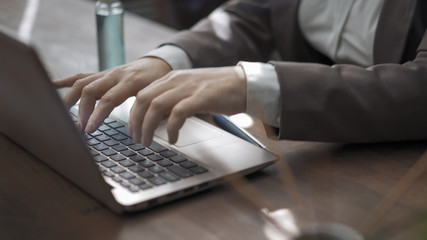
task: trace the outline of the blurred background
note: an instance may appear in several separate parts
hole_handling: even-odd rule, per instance
[[[179,30],[185,29],[190,27],[200,19],[206,16],[218,6],[227,0],[122,0],[125,9],[136,14]]]

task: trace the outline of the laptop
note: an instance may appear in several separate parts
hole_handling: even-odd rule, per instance
[[[273,163],[278,158],[266,149],[254,145],[195,117],[188,118],[180,131],[178,142],[172,145],[167,142],[167,135],[164,123],[156,130],[153,144],[146,148],[134,143],[127,134],[126,126],[129,112],[133,99],[129,99],[123,104],[115,109],[98,130],[91,134],[82,133],[77,130],[75,122],[78,105],[74,106],[70,112],[66,109],[58,92],[54,87],[34,48],[5,30],[0,30],[0,113],[0,131],[84,191],[117,213],[136,211],[152,207],[211,187],[221,182],[224,177],[233,174],[246,174],[256,171]]]

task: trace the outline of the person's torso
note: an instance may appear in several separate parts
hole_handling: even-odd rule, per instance
[[[318,51],[325,55],[337,63],[342,63],[355,64],[361,66],[371,66],[374,62],[374,46],[375,34],[380,16],[384,0],[301,0],[298,15],[298,21],[302,32],[307,41]]]

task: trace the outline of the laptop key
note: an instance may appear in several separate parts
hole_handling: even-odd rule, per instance
[[[185,168],[190,168],[198,166],[198,165],[193,162],[189,161],[184,161],[180,163],[179,164],[179,165]]]
[[[97,155],[99,156],[95,156],[94,159],[96,162],[102,162],[108,160],[105,156],[101,155]]]
[[[143,167],[147,168],[151,167],[155,165],[154,163],[148,160],[145,160],[138,163]]]
[[[112,178],[112,177],[116,176],[114,174],[108,171],[102,173],[104,174],[104,175]]]
[[[127,188],[130,188],[131,186],[129,183],[123,181],[120,183],[123,187]]]
[[[195,175],[186,169],[180,166],[176,165],[172,165],[172,166],[167,167],[167,169],[179,176],[183,178],[185,178]]]
[[[113,129],[109,129],[109,130],[103,132],[106,134],[110,136],[112,136],[118,134],[119,132]]]
[[[104,124],[103,124],[97,129],[103,132],[104,131],[111,129],[108,125]]]
[[[137,186],[142,190],[145,190],[151,188],[152,188],[152,186],[146,183],[142,184]]]
[[[121,161],[126,159],[123,155],[119,154],[114,155],[109,157],[115,161]]]
[[[147,148],[143,149],[139,151],[138,151],[141,155],[146,156],[153,154],[153,152],[149,149],[145,149]]]
[[[119,183],[123,181],[123,179],[119,178],[121,177],[115,176],[111,178],[113,179],[113,180]]]
[[[112,167],[111,170],[116,173],[120,173],[125,172],[125,169],[119,166],[114,166],[116,167]]]
[[[121,152],[119,151],[123,151],[127,149],[127,147],[123,145],[120,144],[120,145],[113,146],[113,150],[114,148],[115,150]]]
[[[142,171],[145,169],[143,168],[139,165],[133,165],[135,166],[130,166],[129,169],[130,170],[133,172],[137,173]]]
[[[116,140],[121,141],[129,138],[127,136],[120,133],[119,134],[113,135],[112,138],[114,138]]]
[[[129,180],[129,182],[135,185],[140,185],[145,183],[145,181],[139,178],[133,178]]]
[[[124,145],[129,146],[134,144],[133,140],[131,138],[127,138],[119,141]]]
[[[95,145],[100,144],[100,141],[96,140],[98,139],[93,138],[91,139],[90,139],[86,141],[87,145],[91,146]]]
[[[170,150],[165,150],[167,151],[160,152],[160,155],[164,156],[163,157],[167,158],[177,155],[174,151]]]
[[[102,143],[100,143],[100,144],[92,146],[93,148],[99,151],[100,151],[110,148],[108,146]]]
[[[155,185],[161,185],[167,183],[167,181],[160,177],[154,177],[146,179]]]
[[[134,192],[138,192],[140,190],[139,187],[135,186],[130,186],[132,187],[128,188],[129,191]]]
[[[156,142],[152,142],[152,144],[148,147],[151,149],[156,152],[160,152],[168,150],[168,149]]]
[[[105,161],[101,162],[101,165],[106,166],[104,167],[111,168],[117,166],[117,164],[110,160]]]
[[[133,144],[128,147],[135,151],[138,151],[145,148],[141,145],[139,144]]]
[[[157,161],[157,164],[163,167],[167,167],[168,166],[173,165],[173,164],[170,160],[164,159],[163,160]]]
[[[177,156],[170,157],[169,159],[176,163],[183,162],[183,161],[187,161],[188,159],[183,156],[179,155],[175,155]]]
[[[205,168],[200,166],[196,166],[198,167],[189,168],[190,171],[196,174],[200,174],[208,172],[209,171]]]
[[[154,173],[159,173],[165,170],[161,167],[156,165],[157,166],[153,166],[149,168],[150,171]]]
[[[133,165],[134,165],[136,164],[132,161],[128,159],[121,161],[118,163],[125,167],[129,167]]]
[[[135,178],[135,175],[131,174],[133,173],[127,172],[123,172],[119,174],[122,178],[126,179],[130,179]]]
[[[140,162],[146,159],[142,156],[140,155],[133,155],[135,156],[131,156],[130,159],[136,162]]]
[[[125,126],[123,124],[116,121],[114,122],[108,123],[108,125],[112,128],[117,128]]]
[[[113,139],[109,139],[111,140],[104,141],[104,145],[105,144],[111,147],[111,146],[115,146],[121,144],[119,142]]]
[[[106,141],[112,138],[110,138],[110,137],[104,134],[97,136],[96,139],[102,142]]]
[[[121,125],[121,126],[116,128],[116,130],[122,133],[123,134],[127,135],[128,134],[128,130],[127,126],[123,125]]]
[[[153,174],[146,170],[145,171],[139,172],[138,171],[138,175],[145,179],[150,178],[154,176]]]
[[[101,153],[107,156],[111,156],[117,153],[115,152],[117,151],[115,151],[111,149],[107,149],[100,151],[103,152]]]
[[[104,122],[104,123],[108,124],[109,123],[115,122],[115,120],[111,118],[110,119],[109,117],[105,119]]]
[[[167,180],[171,182],[176,181],[180,179],[181,178],[172,173],[168,172],[163,172],[158,174],[160,175],[160,176]]]
[[[147,158],[153,161],[158,161],[164,159],[164,158],[156,154],[152,154],[152,155],[147,156]]]
[[[98,130],[94,131],[95,132],[89,134],[90,136],[95,137],[100,135],[103,134],[101,131]]]
[[[122,154],[128,157],[135,155],[136,155],[136,153],[128,149],[126,150],[120,151],[121,153]]]

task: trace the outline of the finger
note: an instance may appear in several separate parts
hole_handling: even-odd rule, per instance
[[[99,74],[94,74],[96,75],[91,75],[85,78],[80,79],[76,80],[72,86],[72,87],[67,93],[64,98],[64,102],[67,107],[69,108],[75,104],[80,99],[82,92],[83,88],[89,84],[99,79],[103,75]]]
[[[170,114],[172,108],[178,103],[188,96],[189,94],[182,90],[178,88],[179,89],[174,89],[170,90],[155,98],[151,101],[143,119],[141,133],[142,134],[141,143],[145,146],[150,146],[155,130],[161,122]]]
[[[78,125],[81,131],[85,130],[88,119],[91,113],[92,113],[96,103],[96,98],[92,96],[84,96],[86,97],[82,97],[79,106],[78,121]]]
[[[73,85],[77,80],[85,78],[90,76],[94,74],[92,73],[80,73],[73,76],[68,77],[64,79],[57,80],[53,82],[53,85],[57,88],[72,87]]]
[[[81,92],[81,98],[79,106],[79,113],[78,120],[81,128],[87,132],[91,132],[95,131],[97,127],[93,126],[93,122],[89,128],[86,127],[88,121],[94,110],[97,100],[101,98],[110,89],[116,85],[117,79],[110,74],[103,77],[92,82],[84,87]]]
[[[86,132],[91,132],[95,131],[110,114],[114,109],[116,107],[121,104],[127,99],[131,96],[135,96],[137,89],[126,81],[122,81],[110,89],[103,95],[93,111],[90,116],[87,123]]]
[[[132,107],[130,112],[129,125],[131,134],[134,142],[136,143],[140,143],[141,141],[141,133],[142,123],[149,106],[150,105],[153,98],[149,91],[145,91],[148,89],[144,89],[137,93],[137,95],[135,101]]]
[[[187,118],[192,116],[197,113],[207,112],[207,109],[204,109],[205,103],[198,97],[193,95],[192,97],[186,98],[181,101],[175,105],[172,109],[167,122],[167,129],[169,141],[172,144],[176,143],[179,135],[179,131],[185,122]]]
[[[129,123],[129,133],[131,134],[132,138],[135,143],[140,143],[141,141],[141,128],[143,119],[145,115],[145,113],[148,107],[149,102],[146,101],[137,96],[133,106],[132,107],[130,112]]]
[[[134,104],[131,109],[130,114],[128,130],[134,141],[138,144],[141,140],[141,128],[144,117],[149,105],[150,105],[152,100],[156,97],[169,90],[169,89],[174,86],[166,84],[160,84],[162,81],[162,79],[159,79],[137,93],[136,98]]]

